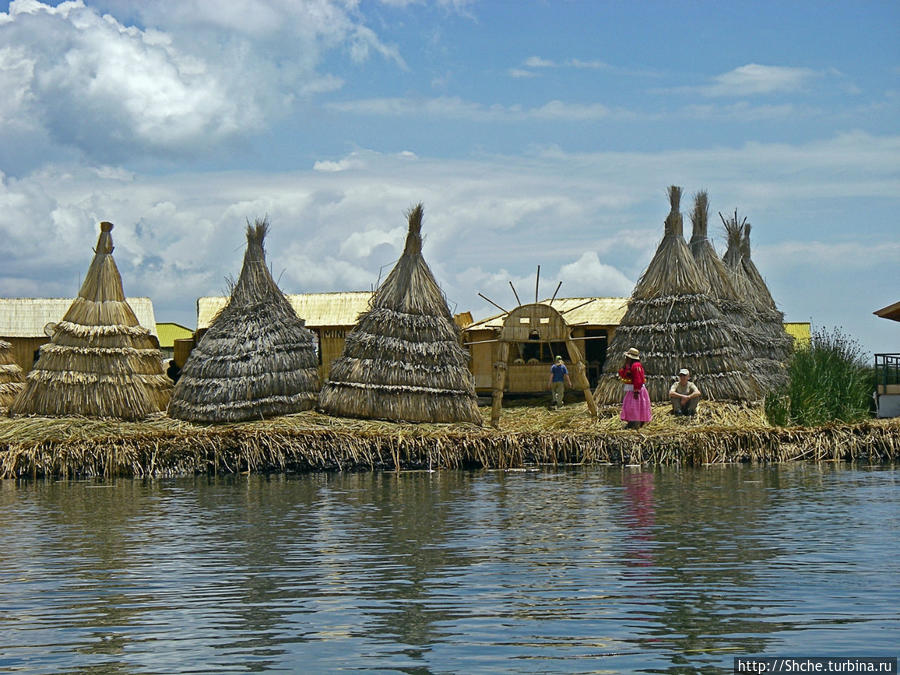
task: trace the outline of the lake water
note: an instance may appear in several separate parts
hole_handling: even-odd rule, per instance
[[[745,655],[896,656],[900,649],[900,473],[897,466],[792,465],[643,469],[636,467],[545,468],[526,472],[465,471],[264,476],[104,482],[0,481],[0,670],[44,673],[319,672],[349,671],[423,673],[651,672],[656,673],[731,672],[733,657]]]

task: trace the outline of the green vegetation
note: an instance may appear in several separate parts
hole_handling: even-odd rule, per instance
[[[823,329],[814,332],[808,345],[795,350],[789,366],[789,382],[784,388],[768,394],[765,401],[765,413],[770,423],[777,426],[801,425],[814,426],[836,421],[855,422],[866,419],[870,413],[871,394],[873,390],[872,377],[861,348],[856,341],[837,328],[830,332]]]

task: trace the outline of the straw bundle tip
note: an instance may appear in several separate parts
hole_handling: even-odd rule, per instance
[[[102,232],[110,232],[113,228],[114,227],[113,223],[107,221],[103,221],[100,223],[101,231]]]

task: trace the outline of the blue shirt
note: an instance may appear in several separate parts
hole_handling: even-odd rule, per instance
[[[568,372],[566,366],[561,363],[552,366],[551,368],[552,382],[559,382],[563,381]]]

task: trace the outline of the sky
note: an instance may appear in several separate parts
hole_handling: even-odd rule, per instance
[[[390,0],[79,0],[63,3],[17,0],[0,7],[0,297],[73,297],[89,265],[102,220],[114,222],[115,255],[127,295],[152,297],[157,320],[196,327],[196,298],[225,294],[240,271],[247,222],[268,217],[267,254],[272,273],[285,293],[369,290],[382,281],[403,250],[408,208],[424,203],[424,254],[454,311],[472,311],[477,319],[497,312],[479,293],[510,310],[516,304],[510,281],[525,302],[532,298],[540,265],[540,297],[559,296],[628,296],[662,238],[669,185],[682,186],[687,236],[694,193],[709,192],[711,241],[722,254],[725,237],[719,213],[750,221],[753,258],[788,321],[811,321],[814,329],[842,329],[866,352],[900,352],[900,325],[872,313],[900,299],[900,2],[844,1]]]

